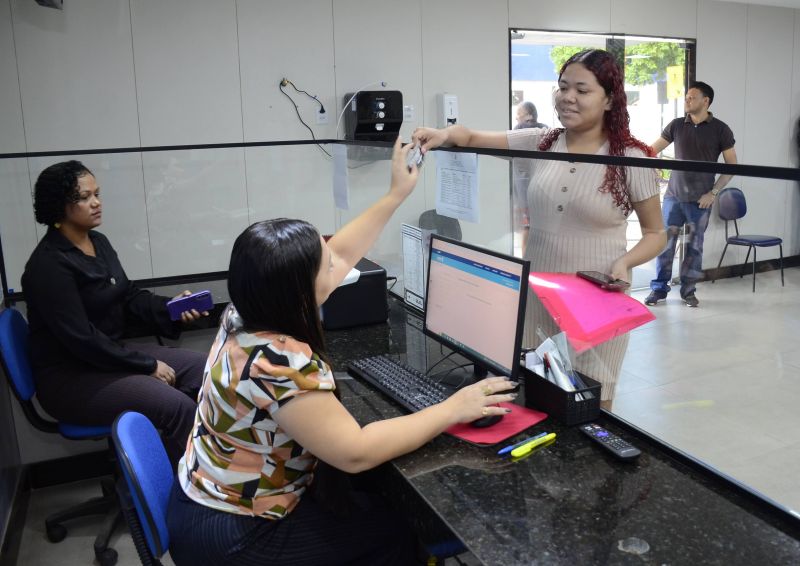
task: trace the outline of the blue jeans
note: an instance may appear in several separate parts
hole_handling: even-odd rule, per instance
[[[680,230],[683,225],[687,225],[687,243],[683,260],[680,266],[681,297],[685,297],[695,292],[696,282],[703,277],[702,264],[702,259],[704,236],[709,220],[711,208],[701,209],[697,202],[680,202],[672,197],[664,197],[662,212],[668,237],[666,248],[657,258],[657,268],[656,279],[652,280],[650,286],[653,291],[667,293],[671,290],[669,283],[672,277],[672,266]]]

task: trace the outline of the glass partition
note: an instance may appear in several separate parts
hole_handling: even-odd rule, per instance
[[[800,447],[791,432],[800,421],[800,356],[795,345],[800,327],[797,217],[797,173],[786,169],[737,166],[731,186],[741,188],[747,200],[747,214],[738,221],[740,231],[782,237],[785,285],[778,267],[778,247],[758,248],[754,293],[751,255],[745,268],[746,248],[729,246],[717,271],[725,241],[725,225],[715,204],[705,236],[701,281],[696,285],[700,308],[689,308],[680,300],[678,259],[673,270],[673,291],[666,300],[651,307],[655,320],[630,332],[615,367],[610,411],[789,509],[800,510],[800,490],[795,479],[800,470]],[[233,240],[252,221],[283,216],[307,219],[325,233],[333,233],[388,191],[391,172],[390,147],[348,142],[346,165],[338,165],[313,144],[207,147],[62,155],[0,156],[0,228],[6,285],[11,296],[19,299],[19,281],[26,260],[44,231],[33,219],[32,192],[36,177],[46,165],[67,159],[80,159],[94,172],[102,191],[104,222],[100,230],[110,238],[131,278],[147,282],[223,278]],[[574,160],[578,168],[587,162],[620,159],[475,149],[478,154],[478,222],[457,220],[464,241],[508,253],[536,255],[540,250],[524,248],[536,220],[550,224],[562,213],[557,203],[543,212],[527,210],[528,179],[523,174],[542,159]],[[391,292],[403,295],[401,223],[418,225],[422,214],[437,208],[437,162],[441,149],[426,156],[417,188],[391,220],[368,257],[398,279]],[[686,162],[660,160],[645,168],[640,160],[629,167],[630,175],[655,176],[658,195],[665,169],[683,167]],[[652,261],[633,272],[632,298],[643,302],[656,269]],[[350,208],[337,210],[332,191],[334,172],[346,168]],[[631,214],[618,236],[623,251],[635,246],[641,237],[640,220]],[[588,223],[570,227],[569,235],[592,230]],[[565,206],[582,205],[565,192]],[[337,144],[329,140],[322,145],[329,151]]]

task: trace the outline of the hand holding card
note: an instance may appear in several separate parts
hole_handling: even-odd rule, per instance
[[[421,166],[423,159],[423,155],[419,146],[420,145],[414,145],[408,154],[407,161],[407,165],[410,172],[415,164],[418,168]]]

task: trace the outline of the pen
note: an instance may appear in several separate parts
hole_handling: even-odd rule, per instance
[[[507,454],[513,450],[528,443],[543,437],[547,435],[547,432],[544,432],[531,437],[514,444],[505,447],[498,451],[497,455],[503,456]]]
[[[526,455],[539,445],[552,441],[556,437],[556,433],[550,433],[546,435],[535,439],[515,448],[511,452],[511,457],[516,458]]]
[[[546,351],[543,355],[544,374],[546,374],[544,376],[547,380],[552,381],[552,380],[549,374],[550,372],[550,365],[548,352],[547,354]]]

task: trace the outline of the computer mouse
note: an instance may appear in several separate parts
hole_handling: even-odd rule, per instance
[[[489,427],[494,425],[503,419],[503,415],[491,415],[479,418],[471,422],[470,425],[477,428],[484,428]]]

